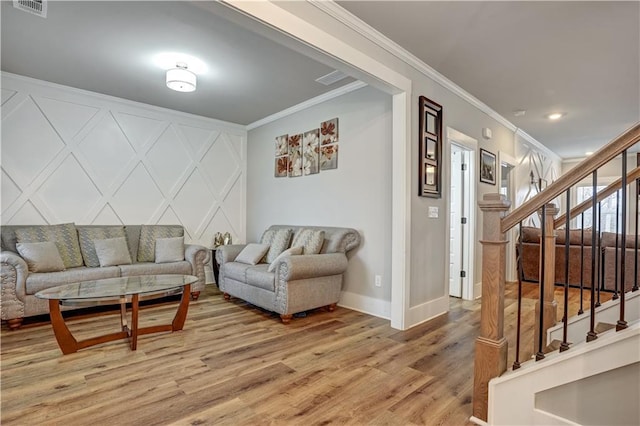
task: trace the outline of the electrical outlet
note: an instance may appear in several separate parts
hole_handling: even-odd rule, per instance
[[[375,275],[375,286],[377,287],[381,287],[382,285],[382,279],[381,275]]]
[[[428,209],[428,217],[431,218],[438,218],[439,216],[439,208],[434,206],[429,206]]]

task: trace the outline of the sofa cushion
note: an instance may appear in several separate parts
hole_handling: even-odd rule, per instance
[[[160,263],[177,262],[185,260],[184,237],[173,237],[171,238],[160,238],[156,239],[155,250],[155,262]]]
[[[125,237],[121,237],[101,240],[95,240],[93,241],[96,253],[101,267],[121,265],[132,264],[130,253],[129,253]]]
[[[182,262],[162,263],[147,262],[141,263],[136,263],[129,265],[120,265],[121,276],[153,275],[170,274],[193,275],[192,265],[187,261],[180,261]]]
[[[578,229],[570,229],[569,233],[569,237],[570,245],[582,245],[582,230]],[[565,245],[566,237],[564,229],[556,229],[556,245]],[[592,230],[588,229],[584,229],[584,246],[591,246],[592,238]]]
[[[91,267],[99,267],[100,263],[94,247],[94,241],[121,237],[125,237],[125,230],[123,226],[77,226],[81,252],[85,265]]]
[[[274,280],[275,275],[273,272],[269,272],[268,269],[269,265],[265,264],[260,264],[258,265],[252,266],[246,269],[246,283],[250,285],[271,291],[275,291],[275,287]]]
[[[31,243],[17,243],[17,249],[20,255],[27,263],[29,271],[34,272],[53,272],[62,271],[65,269],[63,261],[55,243],[50,241],[45,242]]]
[[[18,242],[28,243],[50,241],[54,241],[66,268],[70,268],[83,266],[83,260],[80,248],[75,224],[71,223],[66,224],[30,226],[22,228],[16,229],[16,236]]]
[[[601,245],[603,248],[610,247],[616,247],[616,233],[604,232],[602,234]],[[629,233],[626,237],[626,248],[635,248],[635,235]],[[620,248],[622,247],[622,235],[617,233],[618,242],[617,246]]]
[[[247,269],[251,267],[251,265],[244,263],[234,262],[224,263],[224,276],[242,282],[246,282],[246,273]]]
[[[323,230],[311,229],[301,229],[295,235],[292,243],[292,247],[299,246],[303,246],[303,254],[319,254],[322,248],[324,240],[324,236],[325,232]]]
[[[275,259],[270,263],[268,268],[268,272],[274,272],[276,268],[279,261],[284,258],[289,256],[296,255],[301,255],[303,250],[303,247],[299,246],[295,246],[288,249],[283,252]]]
[[[267,263],[271,263],[284,251],[288,248],[291,240],[292,233],[292,229],[283,229],[271,230],[271,229],[264,232],[261,239],[260,243],[269,245],[269,249],[264,260]]]
[[[26,277],[26,293],[32,295],[39,291],[53,287],[71,283],[107,278],[120,277],[120,271],[119,267],[115,266],[100,268],[92,268],[82,267],[74,268],[59,272],[31,273]]]
[[[237,262],[253,265],[256,265],[265,255],[269,249],[269,245],[265,244],[250,243],[239,253],[235,260]]]
[[[159,238],[184,237],[184,230],[182,226],[178,225],[142,225],[140,232],[140,236],[137,257],[138,262],[155,262],[155,240]]]

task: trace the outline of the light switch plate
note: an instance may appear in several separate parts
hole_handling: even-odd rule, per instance
[[[429,208],[428,206],[428,217],[431,218],[438,218],[439,216],[439,208],[434,206],[430,206]]]

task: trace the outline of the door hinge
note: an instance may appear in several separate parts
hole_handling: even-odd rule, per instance
[[[463,163],[461,165],[461,169],[462,171],[466,171],[467,169],[467,164]]]
[[[460,276],[461,278],[465,278],[466,276],[466,271],[462,270],[460,272]]]
[[[467,224],[467,218],[465,217],[461,217],[461,224]]]

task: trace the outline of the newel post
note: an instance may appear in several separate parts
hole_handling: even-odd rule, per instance
[[[492,378],[500,376],[507,369],[507,341],[504,337],[504,302],[506,259],[506,243],[505,235],[501,230],[501,219],[512,204],[502,194],[485,194],[479,206],[483,213],[482,257],[482,290],[480,336],[476,339],[474,373],[473,416],[482,420],[487,421],[488,395],[488,383]]]
[[[536,303],[535,310],[535,316],[536,320],[535,327],[536,332],[535,345],[533,349],[534,353],[538,352],[539,344],[539,339],[542,338],[542,348],[545,349],[550,342],[547,342],[547,330],[556,324],[557,314],[557,303],[555,299],[555,265],[556,243],[556,233],[554,227],[554,219],[559,211],[555,204],[550,203],[545,205],[546,216],[544,220],[545,239],[540,242],[540,260],[539,285],[543,285],[543,319],[542,336],[540,336],[540,314],[541,304],[539,299]],[[541,251],[544,243],[544,259]],[[544,263],[544,275],[542,272],[542,266]]]

